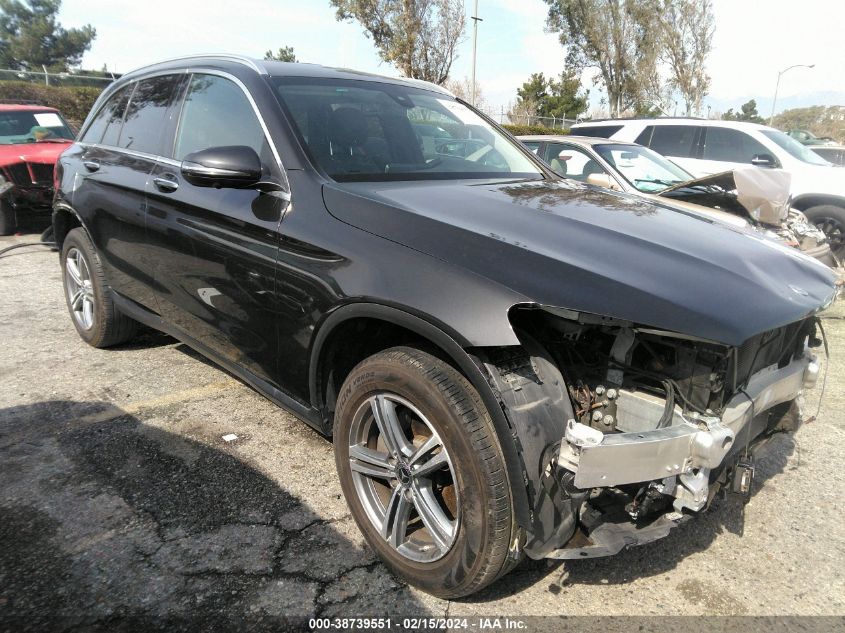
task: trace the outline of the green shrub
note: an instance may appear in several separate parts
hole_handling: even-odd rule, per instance
[[[525,135],[565,135],[570,133],[570,129],[552,128],[536,125],[521,125],[503,124],[503,127],[516,136]]]
[[[50,86],[19,81],[0,81],[0,101],[9,102],[33,102],[59,110],[69,123],[77,128],[81,125],[102,90],[101,88],[80,86],[66,87]]]

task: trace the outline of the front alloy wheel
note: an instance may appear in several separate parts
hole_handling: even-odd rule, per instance
[[[449,551],[456,537],[459,518],[459,502],[456,491],[454,471],[447,449],[429,421],[413,404],[396,394],[380,392],[366,399],[355,412],[349,435],[349,459],[355,491],[370,521],[389,545],[401,555],[413,561],[428,562],[439,559]]]
[[[519,552],[510,553],[510,545],[518,538],[510,483],[501,444],[491,418],[477,391],[456,369],[439,358],[415,348],[397,347],[377,353],[362,361],[346,376],[338,395],[334,423],[335,458],[341,485],[351,512],[368,543],[394,573],[410,583],[443,599],[470,595],[504,574],[520,560]]]

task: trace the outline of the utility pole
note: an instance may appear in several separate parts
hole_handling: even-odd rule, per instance
[[[778,93],[780,80],[782,75],[788,71],[794,68],[802,67],[811,69],[814,68],[814,64],[807,65],[805,64],[798,64],[789,67],[785,69],[778,72],[778,75],[774,94],[771,114],[768,123],[770,127],[773,121]]]
[[[474,15],[470,17],[473,21],[472,61],[471,84],[471,103],[474,107],[476,104],[476,61],[477,39],[478,22],[482,21],[482,19],[478,17],[478,0],[474,0]]]

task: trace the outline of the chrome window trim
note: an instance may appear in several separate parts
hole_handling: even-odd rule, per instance
[[[228,72],[203,67],[193,68],[175,69],[153,73],[131,80],[135,85],[143,79],[159,75],[174,74],[187,74],[191,75],[200,74],[211,74],[230,80],[238,86],[246,97],[258,120],[265,138],[269,145],[282,177],[284,190],[279,193],[289,201],[291,196],[289,181],[282,160],[263,117],[254,99],[245,85],[242,81]],[[154,155],[105,144],[77,141],[78,144],[87,147],[99,147],[128,154],[136,157],[152,159],[176,167],[181,167],[181,162],[173,158],[160,155]],[[179,116],[173,138],[174,143],[181,127],[183,110],[185,98],[190,87],[190,79],[184,94],[180,96]]]

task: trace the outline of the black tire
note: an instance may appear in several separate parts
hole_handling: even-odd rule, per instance
[[[441,598],[456,598],[476,592],[514,567],[518,560],[508,554],[516,528],[511,491],[502,450],[491,419],[478,394],[468,381],[452,367],[430,354],[408,347],[396,347],[371,356],[356,366],[345,380],[339,396],[334,425],[334,440],[336,463],[343,491],[353,516],[369,544],[395,574],[414,586]],[[369,400],[377,393],[394,394],[415,406],[427,419],[439,437],[451,460],[448,473],[457,493],[454,539],[446,552],[433,562],[414,560],[403,554],[380,535],[376,525],[369,517],[355,486],[350,459],[350,437],[357,411],[367,410]],[[413,519],[411,523],[423,527],[420,519]],[[411,516],[420,516],[414,504]],[[412,426],[408,436],[415,435]],[[394,488],[400,484],[397,476]]]
[[[17,228],[16,215],[14,210],[6,200],[0,200],[0,235],[4,236],[13,234]]]
[[[819,205],[808,208],[804,212],[807,217],[812,223],[826,234],[834,255],[841,260],[845,257],[845,208],[829,204]]]
[[[91,240],[83,228],[75,228],[68,233],[63,243],[61,254],[61,263],[65,296],[71,319],[81,338],[90,345],[97,348],[105,348],[129,341],[135,336],[138,326],[137,322],[118,311],[113,302],[104,278],[102,267]],[[72,304],[68,280],[71,275],[68,271],[68,254],[81,255],[87,268],[90,291],[88,295],[93,299],[90,314],[93,320],[89,327],[85,327],[80,321]]]

